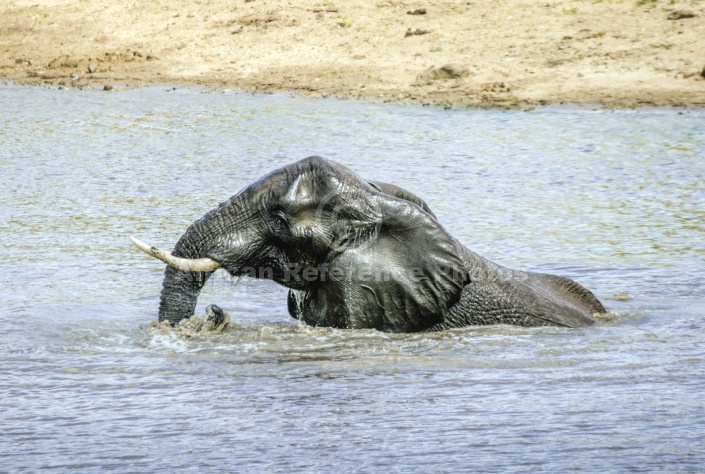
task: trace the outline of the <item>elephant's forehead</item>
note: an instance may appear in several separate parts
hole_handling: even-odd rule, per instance
[[[283,203],[303,205],[310,204],[319,204],[330,200],[345,194],[349,194],[356,187],[354,183],[341,176],[330,173],[323,174],[315,173],[303,173],[296,176],[288,182],[282,190],[281,199]]]
[[[315,181],[322,181],[316,179],[311,173],[307,173],[296,176],[283,197],[284,200],[292,202],[304,202],[312,200],[316,191],[321,185]]]

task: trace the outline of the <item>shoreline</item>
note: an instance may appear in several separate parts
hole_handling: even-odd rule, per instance
[[[296,90],[265,89],[261,88],[244,89],[218,84],[206,84],[202,81],[194,82],[189,81],[155,82],[135,79],[124,83],[96,80],[77,83],[67,82],[63,79],[55,81],[19,81],[0,77],[0,86],[19,87],[35,87],[64,90],[96,91],[117,93],[140,89],[161,88],[168,92],[185,89],[203,93],[221,93],[244,94],[253,96],[262,95],[287,95],[294,98],[311,99],[325,99],[347,101],[360,101],[372,104],[383,104],[440,108],[448,110],[459,110],[464,109],[517,111],[586,112],[623,112],[644,113],[705,114],[705,104],[666,104],[652,105],[630,102],[605,104],[597,102],[574,102],[566,101],[537,104],[514,104],[510,106],[493,104],[471,105],[460,103],[439,102],[403,101],[378,97],[366,97],[337,96],[333,94],[322,94],[314,92],[303,93]],[[107,84],[109,89],[104,89]]]
[[[36,0],[32,2],[14,1],[0,10],[0,80],[15,84],[81,88],[130,88],[164,84],[234,90],[253,93],[289,92],[301,97],[349,99],[446,107],[522,109],[561,105],[609,109],[675,108],[684,110],[705,108],[705,59],[700,42],[705,35],[705,0],[672,0],[601,2],[573,1],[524,4],[518,0],[505,0],[497,4],[444,1],[426,8],[412,1],[381,0],[376,3],[358,0],[337,4],[332,0],[290,3],[286,0],[213,0],[201,3],[156,0],[145,6],[105,0],[58,5],[49,0]]]

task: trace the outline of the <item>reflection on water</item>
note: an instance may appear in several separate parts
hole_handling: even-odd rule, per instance
[[[704,464],[705,304],[705,187],[705,114],[666,111],[606,112],[556,110],[530,112],[466,111],[220,93],[151,89],[114,93],[0,87],[0,227],[3,342],[0,346],[1,459],[5,470],[109,471],[368,472],[549,471],[700,470]],[[224,331],[177,331],[154,328],[163,267],[129,246],[129,234],[169,248],[193,220],[268,171],[314,153],[339,161],[369,178],[399,184],[424,198],[447,228],[473,251],[511,267],[556,273],[575,278],[597,294],[613,312],[609,319],[590,329],[484,327],[425,334],[392,334],[305,327],[286,316],[285,290],[269,282],[215,276],[203,291],[198,311],[213,301],[230,311],[233,323]]]

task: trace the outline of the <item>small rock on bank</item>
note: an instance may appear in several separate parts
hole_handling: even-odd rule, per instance
[[[470,72],[469,68],[461,64],[451,63],[452,64],[447,64],[440,67],[431,67],[420,73],[416,79],[416,83],[420,85],[427,85],[434,81],[443,80],[459,79],[468,76]]]
[[[669,14],[667,17],[668,20],[678,20],[682,19],[693,18],[697,16],[694,12],[687,10],[676,10]]]

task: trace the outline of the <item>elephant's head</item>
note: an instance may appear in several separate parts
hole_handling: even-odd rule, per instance
[[[469,277],[462,260],[463,247],[444,231],[424,201],[396,186],[364,180],[345,167],[318,157],[311,157],[270,173],[214,209],[189,227],[170,254],[133,240],[144,251],[167,262],[160,302],[159,319],[177,323],[193,314],[200,289],[215,269],[221,268],[233,275],[272,279],[290,288],[299,300],[303,312],[293,314],[311,324],[344,327],[373,327],[397,330],[419,330],[438,322],[446,310],[457,301]]]

